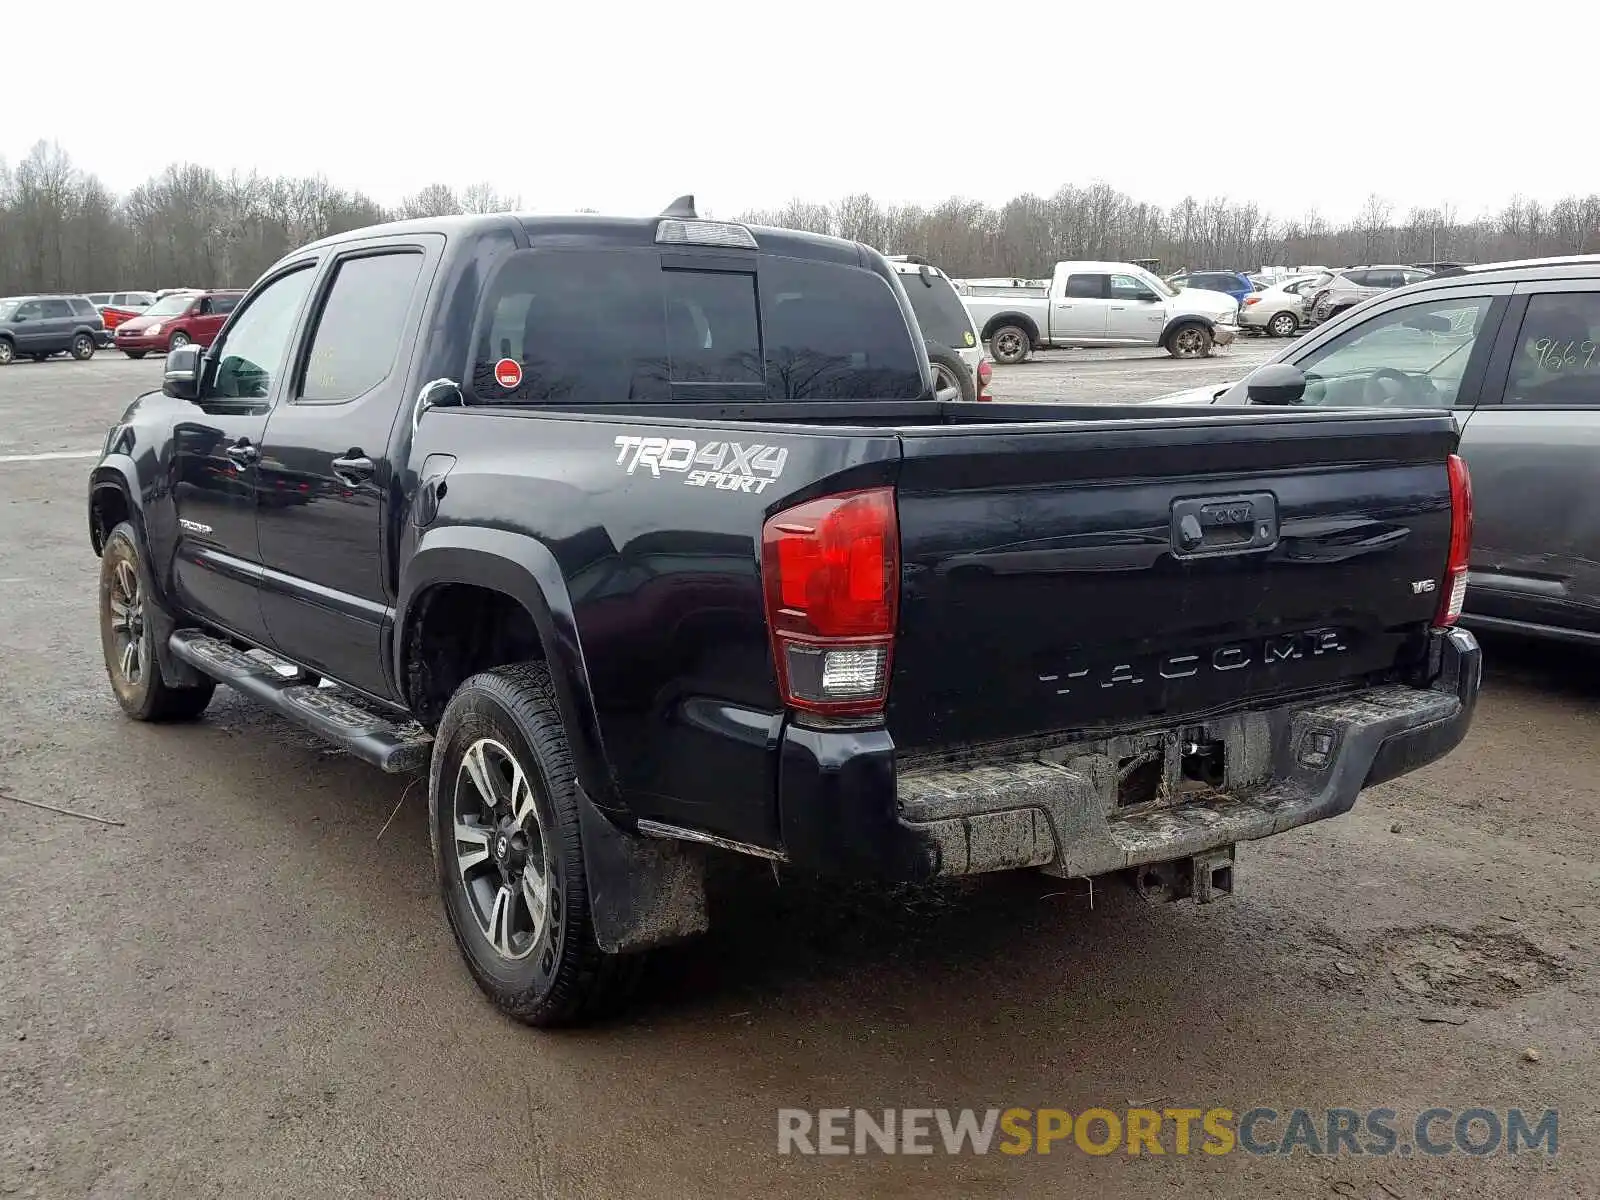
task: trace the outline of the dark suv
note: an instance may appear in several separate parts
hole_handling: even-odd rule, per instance
[[[19,357],[32,357],[40,362],[58,353],[68,353],[80,360],[91,359],[97,347],[106,340],[102,317],[86,296],[43,295],[0,298],[0,366],[8,365]]]

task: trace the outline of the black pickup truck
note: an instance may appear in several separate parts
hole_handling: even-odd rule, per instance
[[[539,1026],[579,1020],[621,990],[640,952],[705,929],[704,861],[714,847],[812,869],[895,881],[1033,867],[1062,878],[1124,873],[1148,898],[1210,900],[1233,889],[1234,845],[1347,811],[1362,789],[1446,754],[1466,733],[1481,676],[1477,644],[1457,627],[1470,529],[1470,492],[1449,413],[946,403],[935,394],[920,332],[896,274],[876,251],[846,241],[701,219],[681,201],[657,219],[483,216],[414,221],[346,233],[288,255],[255,285],[211,347],[169,354],[162,390],[137,398],[111,430],[88,485],[104,654],[117,701],[136,720],[194,719],[223,682],[386,771],[428,770],[432,840],[445,910],[472,974],[503,1010]]]

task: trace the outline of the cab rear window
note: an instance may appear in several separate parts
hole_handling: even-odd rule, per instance
[[[493,277],[476,324],[470,389],[478,402],[575,404],[717,398],[847,399],[918,398],[923,376],[902,310],[888,283],[865,269],[755,255],[745,265],[725,256],[706,259],[703,270],[692,255],[662,255],[654,251],[531,250],[515,253]],[[518,370],[497,369],[509,359]]]

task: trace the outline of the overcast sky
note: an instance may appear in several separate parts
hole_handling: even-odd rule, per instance
[[[458,187],[480,179],[521,197],[525,209],[651,213],[685,190],[718,215],[865,190],[884,202],[934,203],[955,193],[997,204],[1019,194],[1102,180],[1136,197],[1170,205],[1188,194],[1253,199],[1278,216],[1350,217],[1373,190],[1396,205],[1454,203],[1464,219],[1517,193],[1544,199],[1600,188],[1589,109],[1598,45],[1582,5],[1544,0],[1466,5],[1439,0],[1218,2],[1199,0],[1019,0],[965,4],[816,0],[788,5],[697,0],[629,4],[466,0],[424,6],[399,0],[203,0],[94,6],[96,27],[59,4],[7,3],[0,154],[13,165],[37,138],[58,140],[78,164],[122,192],[177,159],[271,174],[320,174],[388,204],[436,179]]]

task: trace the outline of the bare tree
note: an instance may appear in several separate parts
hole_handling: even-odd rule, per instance
[[[1022,195],[996,208],[956,197],[931,207],[885,204],[861,192],[829,204],[798,197],[779,209],[744,215],[748,221],[843,236],[890,253],[922,253],[956,276],[1037,277],[1062,258],[1158,259],[1166,269],[1211,267],[1249,269],[1270,264],[1344,264],[1359,261],[1487,261],[1547,253],[1600,252],[1600,194],[1574,195],[1547,202],[1515,196],[1498,211],[1464,220],[1455,204],[1413,208],[1396,221],[1388,201],[1374,193],[1346,224],[1338,226],[1313,209],[1297,220],[1278,220],[1251,201],[1190,196],[1167,210],[1099,182],[1065,185],[1050,196]],[[336,232],[395,218],[516,210],[522,201],[481,180],[458,189],[436,182],[405,198],[391,211],[322,177],[270,178],[253,173],[222,176],[199,164],[175,163],[119,198],[73,162],[62,146],[40,141],[15,165],[0,161],[0,295],[47,289],[98,290],[132,287],[243,285],[293,248]]]

